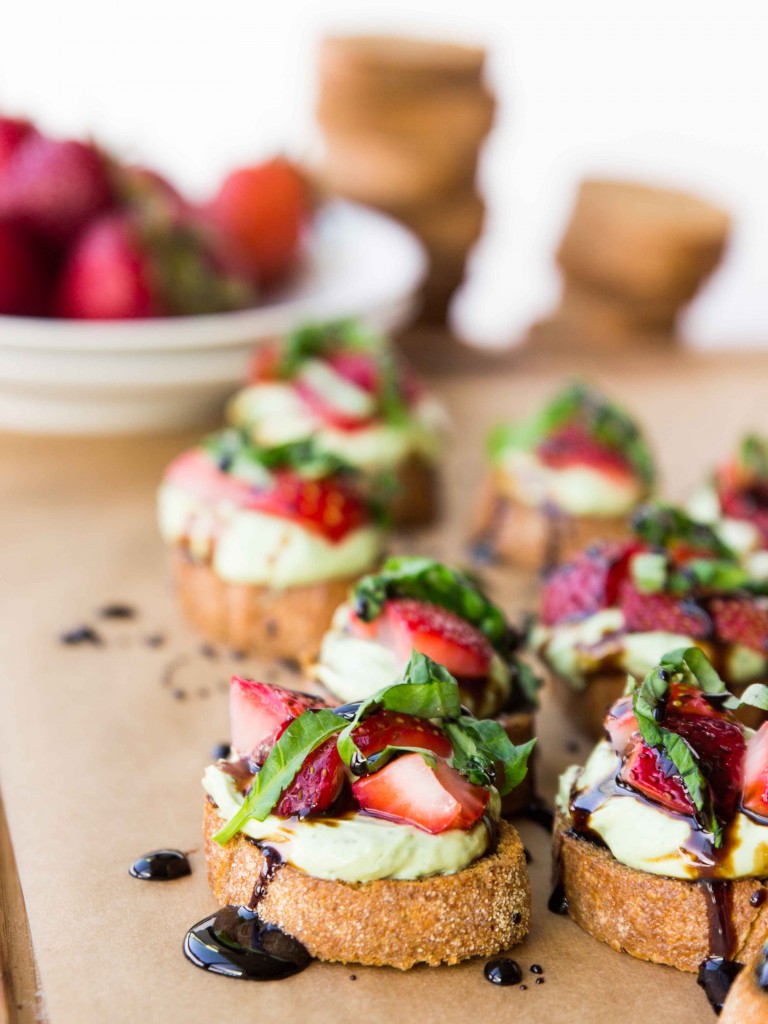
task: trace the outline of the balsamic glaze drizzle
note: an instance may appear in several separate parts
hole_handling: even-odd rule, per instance
[[[313,959],[302,944],[273,925],[260,921],[255,911],[244,907],[227,906],[194,925],[186,934],[183,945],[184,955],[197,967],[222,975],[256,981],[280,980],[294,975],[305,969]]]
[[[164,849],[149,853],[137,859],[128,870],[131,876],[140,880],[157,881],[171,880],[191,875],[191,867],[187,857],[182,851],[171,849]]]

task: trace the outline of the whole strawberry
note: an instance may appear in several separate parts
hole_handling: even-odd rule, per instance
[[[45,255],[36,241],[24,228],[16,224],[0,220],[0,315],[13,315],[38,316],[46,314],[49,288],[48,269]]]
[[[76,141],[62,141],[50,139],[38,134],[32,134],[19,144],[10,158],[0,179],[0,214],[15,220],[39,234],[46,240],[59,245],[68,245],[92,219],[113,204],[113,190],[106,161],[94,146]]]
[[[0,117],[0,176],[1,178],[16,151],[25,140],[38,133],[32,123],[27,120],[7,117]]]

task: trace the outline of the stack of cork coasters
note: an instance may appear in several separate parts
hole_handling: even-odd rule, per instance
[[[375,36],[327,38],[320,47],[318,117],[324,138],[323,182],[330,191],[384,210],[410,227],[423,240],[431,260],[431,272],[425,289],[423,317],[434,320],[443,318],[452,293],[462,280],[467,253],[482,231],[485,207],[474,186],[480,147],[492,124],[496,102],[483,84],[485,53],[480,49],[416,39]]]
[[[651,335],[666,338],[674,337],[678,317],[719,262],[728,238],[729,218],[726,212],[700,198],[686,193],[621,181],[585,180],[580,187],[571,217],[556,256],[563,275],[563,293],[556,320],[580,328],[597,341],[604,339],[620,340],[634,335]]]

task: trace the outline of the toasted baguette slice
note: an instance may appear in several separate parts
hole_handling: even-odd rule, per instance
[[[615,517],[575,516],[551,508],[526,506],[509,495],[500,474],[496,474],[486,483],[479,502],[474,532],[475,543],[487,544],[493,556],[531,571],[542,572],[574,557],[591,543],[600,540],[626,539],[629,534],[629,518],[624,516]]]
[[[554,843],[555,862],[559,864],[570,916],[586,931],[618,951],[624,951],[639,959],[670,965],[680,970],[694,972],[710,954],[709,920],[707,891],[699,882],[673,879],[635,870],[620,863],[607,850],[570,831],[568,821],[561,815],[555,822]],[[749,902],[753,892],[767,888],[759,879],[741,879],[730,883],[731,918],[737,943],[732,958],[743,963],[756,954],[768,930],[768,902],[757,908]]]
[[[177,547],[175,551],[175,570],[181,607],[187,619],[211,640],[225,644],[237,650],[255,650],[267,657],[287,657],[305,663],[318,653],[324,632],[329,628],[334,611],[346,598],[355,578],[347,577],[279,590],[264,586],[229,583],[221,579],[207,563],[196,562],[188,558],[183,548]]]
[[[434,521],[438,513],[439,496],[438,475],[434,464],[420,455],[412,455],[403,461],[397,469],[395,491],[389,509],[393,525],[407,528],[427,526]]]
[[[757,957],[748,963],[735,981],[728,994],[719,1019],[721,1024],[765,1024],[768,1019],[768,992],[760,987],[757,976],[758,962],[762,963],[763,959],[762,950]],[[764,933],[763,938],[768,940],[768,933]]]
[[[317,879],[289,865],[282,866],[268,883],[267,893],[258,906],[259,916],[301,941],[312,955],[322,960],[408,969],[417,964],[452,964],[469,957],[493,955],[523,940],[530,927],[530,893],[523,846],[514,828],[502,821],[497,848],[458,873],[412,881],[382,880],[356,884]],[[215,806],[206,799],[204,829],[209,886],[220,905],[248,905],[265,860],[258,846],[239,833],[223,848],[211,839],[222,823]]]

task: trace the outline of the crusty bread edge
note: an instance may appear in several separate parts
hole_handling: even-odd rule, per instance
[[[570,831],[568,819],[561,815],[555,821],[554,840],[555,863],[564,887],[570,915],[583,930],[617,950],[626,952],[639,959],[670,965],[682,971],[694,972],[710,954],[706,890],[699,882],[674,879],[635,870],[617,861],[608,850]],[[768,901],[756,908],[749,899],[756,890],[768,891],[763,881],[749,878],[731,882],[732,920],[737,940],[732,959],[743,962],[755,955],[768,931]]]
[[[523,846],[514,827],[501,821],[497,848],[458,873],[412,881],[381,880],[356,884],[315,878],[287,864],[278,869],[268,884],[266,895],[259,904],[259,916],[300,940],[312,955],[322,960],[409,969],[417,964],[452,964],[469,957],[493,955],[521,941],[529,931],[531,915],[530,890]],[[210,888],[219,904],[248,905],[264,861],[260,848],[239,833],[223,848],[211,838],[222,824],[216,807],[206,799],[204,819],[204,838]]]
[[[759,951],[757,956],[748,963],[733,984],[727,997],[719,1019],[721,1024],[765,1024],[768,1019],[768,993],[760,988],[757,982],[756,968],[761,955]],[[768,940],[768,930],[762,937]]]

